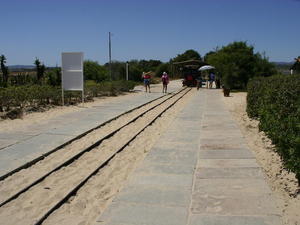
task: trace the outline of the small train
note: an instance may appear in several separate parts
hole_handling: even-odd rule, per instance
[[[187,67],[183,67],[183,80],[182,82],[183,86],[193,87],[197,86],[197,80],[201,79],[201,74],[198,70],[198,66],[197,68]]]
[[[197,85],[197,80],[202,80],[201,77],[201,73],[199,70],[199,68],[205,64],[204,62],[200,60],[196,60],[192,59],[193,60],[188,60],[179,62],[175,62],[173,63],[175,74],[183,78],[182,85],[185,86],[192,87],[196,87]]]

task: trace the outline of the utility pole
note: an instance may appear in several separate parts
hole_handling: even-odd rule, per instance
[[[110,80],[112,80],[112,72],[111,57],[111,32],[109,32],[109,66]]]
[[[129,79],[128,72],[128,68],[129,64],[127,60],[126,65],[126,78],[127,82]]]

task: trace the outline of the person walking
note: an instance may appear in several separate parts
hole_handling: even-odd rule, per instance
[[[163,91],[161,92],[166,93],[167,93],[167,86],[169,82],[169,77],[167,73],[165,72],[163,72],[163,74],[161,78],[163,86]]]
[[[201,89],[199,88],[202,87],[202,79],[201,74],[198,74],[197,78],[196,76],[197,86],[197,90]]]
[[[205,78],[205,86],[208,90],[209,84],[209,76],[208,72],[206,72],[205,76],[204,80]]]
[[[212,71],[209,76],[209,88],[211,89],[213,85],[213,83],[215,80],[215,75]]]
[[[148,89],[150,94],[151,91],[150,90],[150,81],[151,77],[150,73],[147,73],[143,72],[142,77],[144,81],[145,91],[146,93]]]

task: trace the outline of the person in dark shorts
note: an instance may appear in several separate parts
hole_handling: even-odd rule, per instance
[[[202,78],[200,73],[196,78],[197,84],[197,90],[201,89],[199,88],[202,87]]]
[[[148,89],[150,94],[151,91],[150,90],[150,81],[151,77],[150,73],[146,73],[144,71],[142,77],[144,81],[145,91],[146,93]]]

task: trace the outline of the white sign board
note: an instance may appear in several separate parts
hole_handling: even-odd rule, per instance
[[[81,52],[65,52],[63,53],[62,54],[62,86],[63,90],[68,90],[83,91],[83,86],[84,81],[83,76],[83,53]]]

